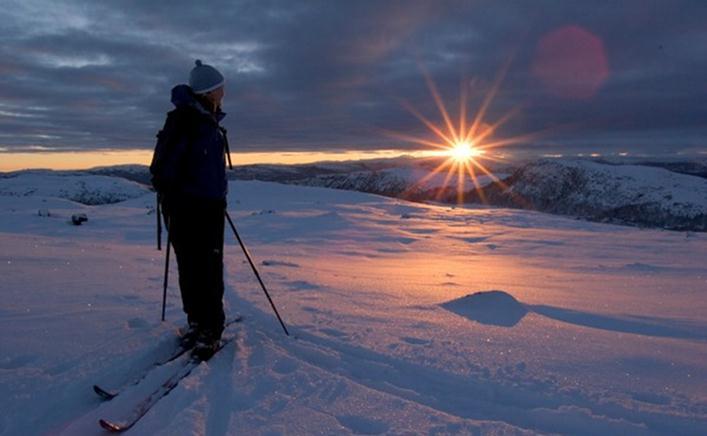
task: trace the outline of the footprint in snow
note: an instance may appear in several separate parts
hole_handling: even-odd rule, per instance
[[[347,333],[342,332],[342,331],[330,328],[323,328],[319,331],[329,336],[338,337],[345,337]]]
[[[430,342],[432,341],[419,338],[411,337],[405,337],[401,338],[401,340],[409,344],[414,345],[428,345],[432,343]]]
[[[283,359],[276,362],[273,367],[273,371],[280,374],[289,374],[297,370],[299,366],[295,360],[289,359]]]
[[[409,232],[415,234],[420,234],[424,235],[435,234],[439,232],[439,230],[435,228],[411,228],[406,230]]]
[[[394,253],[392,254],[403,253],[407,251],[407,250],[396,248],[391,248],[383,247],[385,248],[380,248],[376,249],[377,252],[384,253]]]
[[[122,299],[128,301],[134,301],[139,300],[142,298],[138,295],[132,294],[125,294],[121,296]],[[157,280],[161,281],[164,279],[161,277],[157,277],[152,281],[157,281]]]
[[[355,434],[381,434],[386,432],[390,429],[389,425],[384,422],[362,416],[354,415],[340,415],[336,417],[337,421],[343,426],[347,428]]]
[[[332,385],[326,385],[319,394],[319,398],[327,402],[332,403],[338,399],[346,397],[350,394],[350,390],[347,384],[343,381],[339,381]]]
[[[299,280],[287,282],[285,284],[289,289],[293,291],[316,290],[320,288],[318,285],[305,281]]]
[[[466,242],[471,243],[478,243],[483,242],[491,238],[491,236],[479,236],[475,237],[466,237],[460,238]]]
[[[282,266],[295,268],[299,268],[301,266],[299,264],[284,261],[274,260],[264,260],[260,263],[265,266]]]
[[[634,400],[646,403],[660,405],[669,405],[671,402],[671,398],[668,396],[656,393],[646,392],[639,393],[633,393],[632,397]]]
[[[150,327],[148,321],[142,318],[132,318],[126,322],[127,326],[130,329],[146,329]]]
[[[24,367],[28,365],[37,359],[37,356],[29,355],[21,355],[11,358],[5,358],[0,361],[0,369],[7,370],[11,370],[18,369]]]
[[[323,311],[315,307],[309,306],[304,306],[300,309],[307,312],[316,314],[323,313]]]

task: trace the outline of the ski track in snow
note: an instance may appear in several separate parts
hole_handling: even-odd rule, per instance
[[[244,314],[244,321],[227,330],[237,338],[210,361],[199,366],[133,428],[129,434],[529,434],[540,433],[603,434],[704,434],[707,430],[707,276],[705,235],[638,229],[582,222],[538,213],[500,209],[465,209],[414,204],[361,193],[240,181],[231,184],[230,212],[294,338],[285,337],[228,228],[226,236],[226,311]],[[0,434],[101,434],[98,418],[117,418],[165,378],[173,364],[150,372],[138,385],[130,384],[173,347],[175,329],[184,322],[179,303],[176,266],[172,263],[166,323],[159,322],[164,253],[154,251],[154,198],[147,194],[111,205],[87,206],[49,196],[0,197],[0,291],[5,303],[0,310],[0,349]],[[102,404],[90,389],[94,382],[108,388],[128,386],[116,399]],[[89,221],[81,226],[68,225],[65,218],[78,211],[88,214]],[[38,208],[48,208],[52,216],[39,217]]]

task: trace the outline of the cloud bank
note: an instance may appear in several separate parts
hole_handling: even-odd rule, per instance
[[[205,4],[182,1],[118,1],[114,2],[11,0],[0,14],[0,56],[0,146],[9,151],[46,147],[53,149],[150,148],[168,110],[171,86],[185,82],[196,57],[222,70],[227,81],[224,125],[230,130],[235,151],[420,148],[385,136],[384,129],[429,137],[423,125],[402,107],[407,103],[438,123],[441,119],[421,73],[426,70],[455,115],[458,109],[460,83],[473,83],[469,109],[472,114],[505,64],[509,68],[486,117],[492,122],[514,107],[522,108],[498,133],[507,136],[536,131],[551,132],[536,142],[566,146],[673,152],[704,147],[707,113],[707,4],[700,1],[520,1],[231,1],[211,1]]]

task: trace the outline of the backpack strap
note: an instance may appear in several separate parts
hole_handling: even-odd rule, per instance
[[[227,157],[229,168],[229,169],[233,170],[229,145],[227,134],[227,129],[219,125],[218,127],[222,133],[225,143],[225,153]]]

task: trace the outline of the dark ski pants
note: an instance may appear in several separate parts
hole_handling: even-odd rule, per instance
[[[179,275],[179,282],[184,311],[190,323],[197,323],[200,329],[219,337],[223,331],[225,318],[223,307],[224,284],[223,275],[223,258],[225,201],[187,201],[176,205],[170,205],[168,215],[170,239],[176,255]]]

